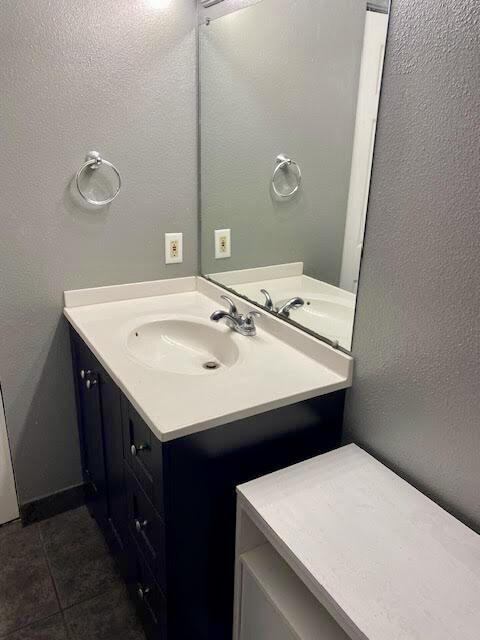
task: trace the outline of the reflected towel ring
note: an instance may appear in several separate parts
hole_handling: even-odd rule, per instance
[[[78,191],[84,200],[89,204],[96,206],[103,206],[111,203],[118,195],[121,189],[122,183],[120,174],[116,167],[110,162],[102,158],[99,153],[95,151],[92,151],[87,154],[85,163],[81,166],[76,175],[76,184]],[[80,179],[83,172],[88,168],[92,171],[97,170],[102,165],[107,165],[114,171],[118,179],[118,188],[112,197],[104,200],[94,200],[88,197],[82,190],[80,186]]]
[[[276,159],[276,166],[273,174],[272,181],[272,188],[275,195],[280,198],[289,198],[296,194],[299,189],[301,184],[302,178],[301,170],[297,162],[288,157],[281,153]],[[276,187],[275,182],[276,177],[279,171],[286,169],[288,167],[295,167],[297,175],[297,184],[291,191],[287,193],[283,193],[279,191]]]

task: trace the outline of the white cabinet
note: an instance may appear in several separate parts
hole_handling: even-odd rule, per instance
[[[240,556],[241,585],[240,589],[241,595],[239,623],[239,640],[349,640],[346,635],[324,608],[277,553],[270,544],[265,544]]]
[[[238,486],[236,545],[236,571],[234,640],[345,640],[414,640],[480,640],[480,536],[457,520],[362,449],[351,444]]]

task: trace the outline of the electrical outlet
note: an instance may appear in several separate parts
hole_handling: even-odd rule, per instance
[[[231,258],[231,229],[222,229],[220,230],[215,230],[214,234],[215,240],[215,259]]]
[[[179,263],[183,262],[183,233],[165,233],[165,263],[168,264]]]

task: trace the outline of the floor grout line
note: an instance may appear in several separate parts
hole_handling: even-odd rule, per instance
[[[60,613],[63,610],[62,607],[57,587],[52,570],[50,559],[45,545],[45,541],[42,534],[41,528],[39,525],[39,535],[43,552],[45,557],[50,577],[55,594]]]
[[[43,616],[25,625],[21,625],[21,626],[11,630],[7,635],[0,636],[0,640],[7,640],[17,633],[25,630],[49,619],[62,614],[61,610],[57,612]]]
[[[67,638],[67,640],[75,640],[71,630],[69,624],[68,624],[64,614],[64,610],[63,609],[60,613],[60,614],[62,618],[64,626],[66,630]]]
[[[59,611],[67,637],[67,640],[74,640],[69,626],[66,620],[60,599],[57,586],[54,578],[51,564],[49,555],[47,549],[46,544],[46,540],[44,536],[42,531],[42,527],[40,523],[38,523],[39,533],[40,538],[44,554],[46,559],[49,572],[55,593],[57,601],[59,607]]]
[[[52,613],[48,613],[47,615],[42,615],[34,620],[31,621],[27,624],[23,624],[8,632],[8,634],[0,636],[0,640],[6,640],[13,635],[32,626],[45,621],[61,613],[61,609],[58,596],[52,576],[49,563],[39,527],[33,523],[32,527],[36,526],[39,546],[39,550],[43,555],[43,559],[45,560],[49,578],[52,583],[52,585],[58,610]],[[14,522],[21,522],[20,518],[13,521]],[[21,530],[26,529],[23,525]],[[7,525],[12,523],[6,523]]]
[[[59,594],[53,573],[52,567],[47,546],[47,541],[42,532],[42,527],[39,525],[39,535],[43,552],[46,559],[50,577],[52,582],[55,593],[60,614],[67,634],[68,640],[74,640],[73,634],[65,616],[65,611],[94,599],[108,592],[108,590],[103,591],[100,593],[78,601],[67,606],[63,606]],[[107,549],[107,555],[109,555]]]
[[[97,593],[94,595],[80,600],[61,609],[61,613],[66,612],[75,607],[79,605],[81,605],[100,597],[108,593],[113,589],[117,588],[116,587],[112,587],[104,590],[99,593]]]
[[[48,535],[48,530],[45,530],[41,523],[34,523],[30,526],[37,528],[36,535],[33,536],[34,542],[34,547],[39,550],[36,553],[45,563],[49,578],[55,597],[55,603],[58,610],[47,615],[42,616],[37,619],[8,631],[7,635],[1,635],[0,640],[7,640],[18,633],[27,630],[36,625],[54,618],[58,615],[58,625],[62,627],[66,640],[77,640],[77,635],[72,627],[68,624],[68,612],[76,607],[92,602],[101,597],[108,597],[108,593],[122,589],[127,593],[126,588],[120,572],[116,563],[114,563],[115,569],[115,579],[111,585],[94,594],[88,596],[65,606],[62,605],[60,594],[61,581],[57,586],[54,558],[56,547]],[[110,549],[105,544],[105,556],[113,557]],[[139,620],[135,612],[135,620]]]

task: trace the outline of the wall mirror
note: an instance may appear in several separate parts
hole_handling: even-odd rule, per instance
[[[389,0],[370,2],[356,0],[250,0],[250,5],[214,19],[203,20],[199,28],[200,73],[201,235],[201,274],[342,349],[350,351],[367,206],[383,63],[387,33]]]

